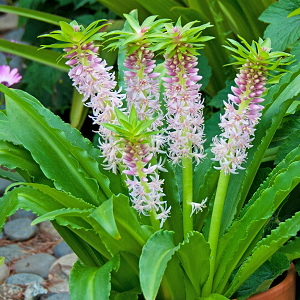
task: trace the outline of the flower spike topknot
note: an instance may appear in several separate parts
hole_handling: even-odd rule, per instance
[[[244,169],[241,164],[246,161],[247,154],[246,150],[251,147],[251,143],[254,138],[255,126],[258,122],[261,116],[261,111],[264,107],[260,105],[264,100],[263,96],[267,90],[265,86],[269,77],[273,75],[271,72],[281,72],[276,76],[277,80],[286,71],[278,67],[281,65],[289,65],[292,61],[292,55],[282,52],[271,52],[271,43],[269,38],[265,40],[259,39],[259,42],[253,42],[251,46],[243,39],[241,39],[246,48],[239,43],[233,40],[229,40],[236,48],[229,46],[224,46],[228,49],[240,55],[239,57],[232,55],[237,61],[231,64],[242,64],[240,70],[235,79],[236,87],[231,87],[233,94],[228,94],[228,102],[224,102],[225,106],[225,113],[221,118],[220,126],[223,131],[219,137],[214,137],[212,151],[216,157],[212,160],[219,161],[220,165],[217,169],[224,170],[225,174],[231,173],[236,174],[238,169]]]

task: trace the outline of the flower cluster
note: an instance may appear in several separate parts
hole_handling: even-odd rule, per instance
[[[166,74],[170,76],[162,78],[165,88],[165,101],[167,105],[167,112],[166,119],[168,123],[168,134],[169,156],[174,163],[179,163],[180,159],[184,157],[189,158],[195,158],[197,164],[205,157],[203,148],[204,138],[203,100],[201,98],[200,90],[201,84],[196,83],[203,77],[198,75],[198,70],[196,67],[198,63],[195,49],[199,49],[203,45],[195,44],[200,42],[199,41],[211,39],[208,37],[199,37],[199,32],[210,25],[206,24],[190,31],[191,24],[182,28],[179,22],[175,27],[167,26],[166,38],[169,43],[165,56],[165,67],[167,70]]]
[[[261,111],[264,107],[259,104],[265,100],[261,97],[266,90],[265,86],[267,82],[267,78],[269,69],[276,69],[281,60],[272,61],[279,56],[287,56],[283,53],[270,54],[271,49],[269,39],[264,41],[260,40],[260,44],[256,43],[257,51],[254,49],[243,40],[249,50],[249,52],[240,45],[238,48],[248,55],[246,59],[242,60],[243,64],[235,79],[236,87],[231,87],[233,94],[228,94],[228,102],[224,102],[225,106],[225,114],[221,116],[221,121],[219,125],[222,130],[220,137],[213,137],[213,146],[211,150],[216,157],[212,160],[219,161],[220,166],[214,168],[223,170],[225,174],[237,174],[237,169],[244,169],[241,165],[245,162],[247,155],[247,149],[251,147],[251,142],[254,138],[255,126],[258,122],[261,116]],[[237,52],[234,48],[228,47],[231,50]],[[238,45],[235,41],[234,45]]]
[[[102,26],[97,26],[98,22],[94,22],[86,29],[74,22],[70,25],[61,21],[62,32],[55,33],[60,35],[60,41],[62,36],[66,39],[67,44],[64,50],[67,54],[63,56],[69,60],[65,63],[70,66],[69,76],[73,81],[73,86],[75,86],[79,93],[83,95],[83,101],[87,107],[92,108],[93,114],[92,118],[95,124],[99,125],[99,145],[106,164],[106,168],[111,170],[116,174],[118,166],[121,162],[121,158],[118,151],[117,140],[114,133],[102,126],[102,123],[108,122],[114,124],[118,122],[114,111],[114,107],[121,108],[123,104],[122,100],[126,97],[121,93],[121,89],[115,90],[117,83],[115,79],[114,73],[108,72],[113,68],[107,66],[106,61],[101,59],[98,55],[99,47],[95,46],[94,40],[102,39],[103,33],[98,32]],[[50,36],[56,38],[55,34],[50,34]]]
[[[147,215],[150,213],[155,216],[156,220],[161,220],[160,226],[161,228],[170,211],[171,207],[167,208],[166,201],[162,201],[161,198],[166,195],[163,192],[162,185],[164,181],[159,179],[159,175],[156,171],[160,168],[159,164],[151,165],[151,160],[153,156],[149,146],[150,142],[147,138],[158,133],[157,131],[151,131],[150,127],[155,120],[155,118],[151,120],[138,120],[138,116],[134,105],[132,105],[130,114],[128,118],[123,112],[116,108],[114,109],[120,125],[116,125],[104,123],[103,126],[117,133],[121,138],[118,144],[124,144],[123,148],[120,145],[120,150],[125,168],[122,172],[128,177],[125,182],[128,186],[129,192],[133,206],[140,214]]]

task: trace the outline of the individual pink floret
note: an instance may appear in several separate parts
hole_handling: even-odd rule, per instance
[[[5,65],[1,65],[3,66],[0,66],[0,83],[8,87],[9,87],[16,83],[20,82],[20,81],[22,78],[21,74],[20,76],[17,68],[10,70],[10,66]]]

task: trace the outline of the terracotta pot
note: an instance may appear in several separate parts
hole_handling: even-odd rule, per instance
[[[296,296],[296,271],[295,267],[293,263],[291,263],[291,265],[289,269],[286,277],[282,282],[268,290],[264,292],[252,296],[247,300],[295,300]]]

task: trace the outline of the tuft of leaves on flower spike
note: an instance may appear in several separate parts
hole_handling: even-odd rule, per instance
[[[281,72],[288,72],[284,69],[278,67],[283,66],[291,64],[294,60],[292,55],[284,52],[278,51],[271,52],[271,42],[270,37],[264,40],[260,38],[258,42],[255,41],[254,40],[250,46],[245,39],[239,36],[238,36],[241,40],[245,47],[240,43],[232,39],[228,39],[227,45],[222,45],[227,49],[239,55],[240,56],[231,55],[237,60],[227,65],[243,65],[247,63],[252,63],[252,68],[257,69],[261,68],[262,66],[269,71]],[[282,73],[279,75],[281,76],[284,74]],[[267,75],[272,75],[271,73]],[[235,46],[236,48],[232,47]]]
[[[137,140],[144,139],[150,136],[161,132],[159,131],[147,131],[147,130],[155,120],[156,118],[147,121],[143,120],[139,121],[136,110],[133,104],[131,110],[129,117],[116,107],[114,109],[118,120],[120,125],[111,124],[107,123],[102,123],[102,126],[116,133],[121,137],[129,141],[133,142]],[[146,140],[143,142],[151,142]]]
[[[163,27],[164,22],[168,21],[168,19],[164,19],[156,20],[157,16],[150,16],[144,20],[141,26],[138,21],[129,14],[123,14],[131,28],[127,31],[124,30],[120,31],[114,31],[108,34],[111,35],[117,35],[107,41],[115,40],[119,40],[115,42],[110,43],[108,47],[114,49],[122,47],[129,48],[130,46],[130,51],[128,55],[137,50],[142,46],[146,44],[147,47],[152,48],[148,46],[150,46],[154,43],[156,43],[156,39],[157,35]]]
[[[38,37],[47,37],[54,38],[61,43],[57,43],[49,45],[42,45],[41,49],[46,48],[59,48],[70,49],[70,51],[66,51],[68,54],[80,47],[94,41],[100,41],[104,39],[103,37],[107,32],[99,32],[103,27],[109,25],[106,23],[99,25],[97,25],[101,22],[107,20],[98,20],[92,23],[85,29],[84,26],[80,25],[75,21],[73,21],[69,24],[63,21],[60,22],[61,30],[57,30],[53,31],[49,34],[45,34]]]
[[[200,55],[195,51],[198,49],[202,49],[205,45],[202,43],[210,40],[215,38],[211,36],[201,36],[202,31],[207,28],[214,26],[209,23],[204,24],[200,26],[192,26],[200,21],[195,21],[187,23],[183,28],[181,24],[181,19],[179,18],[175,26],[170,23],[164,23],[165,31],[163,35],[158,35],[155,37],[158,41],[157,45],[154,47],[153,51],[162,50],[168,55],[168,58],[172,58],[176,54],[183,54],[187,55],[187,51],[192,55]]]

